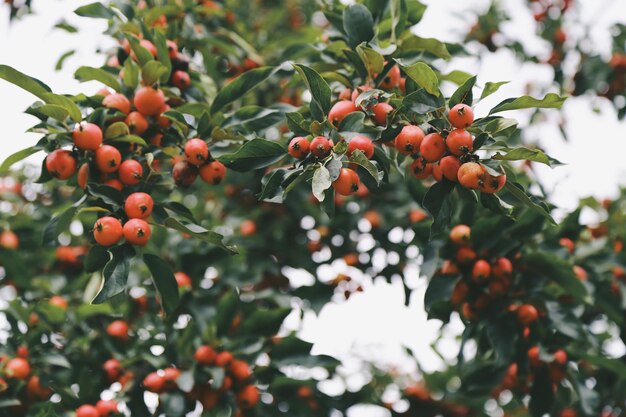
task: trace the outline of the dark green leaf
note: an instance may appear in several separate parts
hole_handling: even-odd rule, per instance
[[[534,162],[538,162],[552,167],[554,166],[563,165],[561,162],[547,155],[542,151],[538,149],[531,149],[523,147],[519,147],[509,151],[505,154],[497,153],[491,159],[500,160],[529,160]]]
[[[499,82],[487,82],[483,90],[480,98],[481,100],[486,97],[496,92],[501,86],[509,83],[509,81],[503,81]]]
[[[113,12],[102,4],[98,2],[95,2],[78,8],[73,12],[79,16],[86,17],[99,18],[103,18],[108,19],[114,16]]]
[[[76,79],[82,82],[89,81],[97,81],[102,83],[105,85],[110,87],[116,91],[120,92],[121,87],[116,77],[112,74],[100,68],[89,67],[87,66],[82,66],[76,70],[74,75]]]
[[[159,294],[161,304],[168,315],[172,313],[177,308],[179,301],[179,292],[177,283],[173,273],[169,265],[162,259],[158,256],[147,253],[143,255],[143,260],[150,271],[152,275],[153,282]]]
[[[449,100],[449,107],[451,108],[455,106],[456,104],[463,103],[469,106],[471,106],[473,102],[473,95],[472,90],[476,82],[477,77],[473,76],[465,81],[453,94]]]
[[[330,109],[331,97],[331,89],[325,80],[313,69],[304,65],[295,64],[294,67],[306,84],[311,93],[312,97],[311,106],[310,104],[311,113],[316,120],[321,121],[325,119]]]
[[[103,284],[101,289],[92,302],[94,304],[100,304],[125,290],[130,268],[130,252],[123,246],[122,246],[111,249],[112,257],[109,262],[105,265],[103,272]]]
[[[247,71],[232,81],[219,91],[211,106],[211,114],[214,114],[221,110],[227,105],[242,97],[243,95],[257,87],[273,75],[278,69],[273,67],[262,67]]]
[[[69,226],[77,210],[77,207],[72,206],[67,209],[57,216],[51,219],[45,227],[43,232],[42,239],[43,244],[47,244],[57,240],[58,235],[65,231]]]
[[[245,172],[266,167],[281,160],[286,154],[286,150],[282,146],[277,143],[258,138],[247,142],[234,153],[223,155],[217,158],[221,162],[228,167],[236,171]]]
[[[217,233],[208,230],[198,225],[192,224],[183,224],[178,220],[170,217],[164,220],[164,226],[185,233],[192,235],[192,236],[215,245],[227,251],[232,254],[238,253],[236,247],[224,245],[223,236]]]
[[[439,81],[437,75],[430,66],[422,62],[418,62],[409,66],[401,66],[401,67],[411,79],[430,94],[437,96],[441,94],[439,90]]]
[[[4,161],[0,167],[0,174],[6,173],[12,165],[16,163],[41,150],[35,147],[28,147],[17,152],[7,157]]]
[[[348,37],[348,42],[353,49],[362,42],[369,42],[374,36],[374,24],[372,15],[366,7],[360,4],[354,4],[345,8],[343,12],[343,28]]]

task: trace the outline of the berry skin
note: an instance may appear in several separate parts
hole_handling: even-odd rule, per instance
[[[187,141],[184,147],[184,151],[188,162],[192,164],[197,166],[201,165],[205,163],[209,156],[209,150],[208,146],[204,140],[198,138],[194,138]]]
[[[530,365],[535,368],[541,366],[543,362],[542,361],[539,357],[540,355],[540,350],[538,346],[533,346],[528,350],[527,355],[528,356]]]
[[[469,162],[462,164],[458,171],[457,177],[460,184],[466,188],[471,189],[478,189],[482,183],[485,177],[486,171],[484,167],[477,163],[473,162]]]
[[[226,174],[226,167],[219,161],[215,160],[199,168],[199,173],[201,180],[210,185],[216,185],[220,183],[224,178]]]
[[[110,246],[116,244],[121,238],[123,234],[122,226],[120,220],[113,217],[107,216],[101,218],[96,221],[93,232],[96,242],[103,246]]]
[[[100,127],[93,123],[82,122],[76,126],[72,134],[73,141],[76,147],[81,150],[94,151],[102,144],[103,138],[103,133]]]
[[[442,158],[439,163],[443,177],[453,182],[457,182],[458,171],[461,166],[461,162],[456,156],[449,155]]]
[[[98,412],[100,417],[107,417],[112,414],[119,413],[117,402],[113,400],[99,400],[95,406]]]
[[[472,272],[472,279],[478,284],[482,284],[486,282],[489,278],[491,274],[491,268],[490,264],[486,261],[481,259],[476,262],[473,267]]]
[[[57,149],[47,156],[45,162],[47,171],[54,177],[58,179],[63,180],[70,178],[75,173],[77,164],[76,160],[68,150]]]
[[[143,169],[141,163],[135,160],[129,159],[121,163],[119,169],[119,179],[126,185],[136,185],[140,183],[143,175]]]
[[[58,295],[54,295],[48,300],[48,304],[58,307],[64,310],[67,310],[68,306],[68,304],[67,300],[63,297]]]
[[[400,84],[401,75],[399,67],[397,65],[392,67],[383,80],[380,84],[380,88],[387,90],[390,90],[396,87]]]
[[[82,164],[78,171],[77,178],[77,182],[78,186],[82,189],[86,189],[89,177],[89,167],[88,163],[83,163],[85,164]]]
[[[129,195],[125,202],[124,209],[127,216],[132,219],[133,218],[145,219],[149,217],[153,209],[154,204],[152,198],[149,194],[141,192],[137,192]]]
[[[105,361],[103,365],[103,369],[107,375],[107,379],[112,382],[118,380],[123,373],[123,369],[119,360],[112,358]]]
[[[222,367],[224,367],[232,362],[234,358],[232,354],[233,353],[231,353],[227,351],[223,351],[223,352],[218,353],[215,359],[215,366]]]
[[[369,159],[373,158],[374,150],[374,144],[371,139],[365,136],[361,135],[357,135],[352,138],[348,144],[348,148],[347,153],[350,157],[354,151],[358,149]]]
[[[76,417],[101,417],[99,412],[97,408],[91,405],[89,405],[85,404],[76,409]]]
[[[119,191],[122,191],[124,187],[123,183],[118,179],[114,178],[112,179],[106,180],[103,184],[110,187],[115,189]]]
[[[123,95],[118,93],[114,93],[107,96],[103,99],[102,104],[106,107],[111,109],[115,109],[125,114],[129,114],[131,110],[131,104],[129,100]]]
[[[496,260],[492,266],[492,274],[494,278],[499,279],[506,279],[512,277],[513,267],[511,261],[505,257],[501,257]]]
[[[446,151],[445,142],[442,136],[437,133],[432,133],[425,136],[420,145],[420,153],[424,159],[428,162],[434,162],[438,161],[442,158]]]
[[[13,358],[8,361],[5,366],[5,372],[8,377],[17,379],[21,380],[25,380],[30,373],[30,366],[27,360],[22,358]]]
[[[433,177],[437,182],[441,182],[443,179],[443,174],[442,169],[440,163],[433,163],[432,166],[432,175]]]
[[[167,48],[170,59],[175,59],[178,53],[178,47],[175,41],[171,40],[167,40],[166,43]]]
[[[412,162],[411,167],[411,171],[414,176],[418,179],[426,179],[432,173],[433,169],[433,165],[426,162],[423,158],[419,157]]]
[[[470,107],[463,103],[459,103],[453,107],[448,114],[449,120],[452,126],[458,129],[463,129],[471,126],[474,120],[474,115],[473,111]]]
[[[483,179],[481,183],[479,183],[479,188],[481,192],[491,194],[496,193],[502,189],[506,183],[506,179],[507,179],[506,175],[493,176],[489,173],[485,172]]]
[[[137,135],[141,135],[147,131],[149,126],[149,122],[144,115],[138,112],[134,111],[134,112],[129,113],[125,120],[126,125],[129,127],[130,132]]]
[[[555,352],[554,353],[554,361],[557,365],[561,366],[565,366],[566,365],[568,360],[568,356],[566,352],[564,350],[560,349]]]
[[[205,366],[209,366],[213,365],[216,359],[217,354],[213,348],[207,345],[203,345],[198,348],[194,354],[194,359],[200,364]]]
[[[128,337],[129,326],[125,321],[121,320],[115,320],[108,325],[106,329],[107,334],[112,337],[122,341],[128,340],[129,336]]]
[[[249,220],[244,220],[240,225],[240,232],[242,236],[251,236],[255,234],[257,230],[257,228],[256,223],[252,220],[247,219]]]
[[[191,82],[190,76],[187,72],[178,70],[180,71],[175,71],[172,75],[172,84],[177,87],[182,91],[186,90],[190,86]]]
[[[393,111],[393,107],[387,103],[378,103],[373,106],[372,110],[374,114],[373,119],[376,124],[380,126],[385,126],[387,123],[387,115]]]
[[[354,170],[347,168],[342,168],[337,179],[332,183],[332,185],[336,192],[341,195],[348,196],[353,194],[357,192],[359,188],[360,182],[358,175]]]
[[[165,385],[166,381],[164,377],[159,375],[155,372],[150,372],[144,379],[142,383],[145,388],[149,391],[157,394],[163,392]]]
[[[310,143],[306,138],[302,137],[294,137],[290,142],[288,147],[288,151],[290,155],[298,159],[304,159],[309,153],[310,147]]]
[[[456,257],[456,259],[459,264],[469,264],[475,261],[477,257],[477,256],[476,252],[472,249],[468,247],[462,247],[457,250]]]
[[[14,250],[19,247],[19,238],[15,232],[8,230],[0,232],[0,247],[5,249]]]
[[[253,385],[248,385],[244,387],[237,393],[236,398],[237,402],[241,407],[245,409],[254,407],[258,403],[259,397],[259,393],[257,388]]]
[[[320,158],[326,157],[330,154],[333,144],[332,140],[322,136],[317,136],[311,141],[310,146],[310,151],[315,157]]]
[[[176,281],[179,288],[191,288],[192,286],[192,281],[190,277],[186,273],[182,272],[176,272],[174,275]]]
[[[567,407],[562,410],[561,409],[560,417],[577,417],[577,414],[575,409]],[[603,414],[602,414],[602,417],[606,416]]]
[[[358,111],[358,109],[351,100],[343,100],[336,103],[330,110],[328,115],[328,119],[334,126],[338,127],[340,124],[348,114]]]
[[[398,151],[404,154],[410,155],[418,152],[423,139],[425,135],[422,129],[417,126],[411,125],[405,125],[395,139],[395,146]]]
[[[190,186],[194,182],[197,177],[198,173],[198,168],[191,164],[186,161],[179,161],[174,165],[172,173],[175,182],[177,186],[185,188]]]
[[[229,367],[229,371],[232,376],[236,381],[241,382],[248,380],[252,374],[250,368],[246,362],[241,360],[234,359],[231,363]]]
[[[473,148],[473,142],[472,137],[470,133],[463,129],[455,129],[449,133],[445,141],[448,151],[454,155],[459,156],[472,152]]]
[[[539,315],[537,309],[533,305],[529,304],[524,304],[519,307],[517,311],[517,316],[518,320],[523,326],[527,327],[532,323],[537,320]]]
[[[145,246],[148,242],[151,234],[151,230],[149,225],[146,221],[142,219],[135,218],[129,220],[124,224],[123,229],[123,233],[125,240],[134,245]]]
[[[137,110],[144,115],[151,116],[157,116],[162,112],[165,106],[165,97],[163,91],[147,86],[146,86],[139,89],[135,94],[133,102]]]
[[[117,171],[121,163],[122,157],[118,149],[110,145],[103,145],[95,151],[95,160],[97,168],[103,173],[112,173]]]

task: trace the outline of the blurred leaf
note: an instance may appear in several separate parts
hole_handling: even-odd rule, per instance
[[[566,98],[553,93],[549,93],[542,99],[538,99],[528,96],[524,96],[517,98],[506,99],[494,107],[489,113],[490,115],[498,112],[521,109],[536,108],[561,108],[562,104],[565,102]]]
[[[159,294],[159,299],[167,315],[171,314],[177,307],[179,303],[179,291],[177,283],[173,273],[169,265],[162,259],[158,256],[146,253],[142,256],[144,261],[151,273],[153,282]]]

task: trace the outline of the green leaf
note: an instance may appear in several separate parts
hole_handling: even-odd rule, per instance
[[[118,137],[127,135],[131,134],[128,125],[122,121],[113,123],[107,127],[104,133],[104,139],[107,140]]]
[[[234,153],[223,155],[217,158],[221,162],[228,167],[236,171],[244,172],[266,167],[282,159],[286,154],[285,149],[277,143],[258,138],[247,142]]]
[[[291,313],[292,309],[288,307],[284,308],[268,309],[258,309],[244,319],[239,330],[240,333],[248,336],[270,336],[276,334],[278,331],[285,318]]]
[[[140,69],[138,65],[131,59],[127,59],[124,63],[124,67],[123,71],[124,71],[123,81],[126,86],[134,89],[138,86],[139,82],[139,73]]]
[[[227,251],[232,254],[237,254],[238,252],[236,248],[232,246],[228,246],[223,243],[223,236],[215,232],[210,231],[198,225],[192,224],[184,224],[174,218],[171,217],[164,220],[164,226],[185,233],[189,234],[194,237],[213,244]]]
[[[76,50],[69,50],[62,54],[57,61],[57,62],[55,66],[55,71],[60,71],[63,67],[64,63],[66,59],[72,56],[76,53]]]
[[[374,36],[374,24],[373,17],[369,10],[364,6],[360,4],[354,4],[345,8],[343,12],[343,28],[348,37],[348,43],[353,49],[362,42],[369,42]]]
[[[429,319],[434,318],[444,320],[449,313],[450,300],[455,286],[460,279],[460,276],[452,276],[442,275],[440,276],[436,276],[432,279],[430,281],[424,296],[424,305],[425,309],[428,314]]]
[[[449,107],[452,108],[457,104],[462,103],[471,106],[473,101],[473,95],[472,90],[476,82],[477,77],[473,76],[465,81],[452,95],[449,100]]]
[[[131,250],[122,246],[111,249],[112,256],[109,262],[106,264],[102,273],[103,277],[103,282],[102,287],[96,296],[92,301],[92,304],[101,304],[110,298],[124,291],[125,290],[130,268],[130,254]]]
[[[491,159],[500,160],[528,160],[541,163],[552,167],[560,165],[564,165],[561,162],[547,155],[542,151],[538,149],[531,149],[523,147],[519,147],[509,151],[505,154],[497,153]]]
[[[111,205],[114,209],[122,206],[124,202],[124,198],[121,192],[114,188],[103,184],[89,183],[87,187],[88,192],[95,197],[99,198],[105,203]]]
[[[375,165],[364,155],[362,151],[356,150],[352,152],[349,161],[360,166],[364,168],[371,177],[376,181],[377,185],[380,185],[380,179],[379,172]]]
[[[9,82],[27,91],[43,100],[45,94],[50,93],[51,89],[47,85],[40,81],[24,74],[7,65],[0,65],[0,78],[4,79]]]
[[[440,79],[443,81],[449,81],[454,83],[460,86],[466,82],[466,81],[474,76],[466,72],[458,70],[454,70],[449,73],[440,75]]]
[[[409,77],[425,90],[429,93],[436,96],[440,95],[438,78],[436,74],[430,66],[422,62],[418,62],[409,66],[400,65]]]
[[[548,315],[554,326],[557,331],[576,340],[584,340],[585,332],[581,324],[574,314],[564,308],[557,302],[546,301],[546,307],[548,311]]]
[[[502,86],[509,83],[511,81],[503,81],[499,82],[488,82],[486,83],[484,88],[480,97],[481,100],[494,93]]]
[[[540,214],[550,221],[552,224],[556,225],[556,222],[546,208],[532,200],[520,184],[507,181],[505,188],[514,198],[534,211]]]
[[[451,216],[452,209],[450,201],[451,193],[456,184],[448,180],[444,180],[436,183],[426,192],[422,204],[425,209],[430,213],[433,218],[433,223],[431,227],[431,239],[443,232]]]
[[[418,114],[423,115],[437,110],[443,108],[445,104],[443,99],[441,96],[437,96],[430,94],[423,89],[418,90],[405,96],[402,102],[402,106]]]
[[[43,231],[42,238],[42,243],[46,244],[57,240],[58,235],[65,231],[69,226],[77,210],[78,207],[72,206],[67,209],[57,216],[51,219],[45,227]]]
[[[133,35],[128,34],[126,37],[130,44],[132,51],[135,55],[138,61],[140,66],[144,67],[143,66],[154,59],[150,51],[149,51],[141,45],[139,40]]]
[[[91,247],[84,260],[84,267],[86,272],[94,272],[104,267],[110,260],[111,256],[107,249],[99,245],[95,245]]]
[[[361,58],[364,64],[370,78],[374,78],[375,74],[379,74],[383,71],[384,65],[384,57],[379,53],[373,49],[359,44],[356,48],[357,53]]]
[[[423,38],[413,35],[412,35],[402,41],[400,51],[406,54],[415,51],[423,51],[444,59],[450,59],[451,55],[448,51],[446,44],[434,38]]]
[[[177,307],[179,303],[179,292],[177,282],[171,269],[165,261],[156,255],[145,253],[143,257],[145,263],[152,275],[153,282],[159,294],[161,304],[168,315],[172,313]]]
[[[597,366],[616,374],[622,379],[626,379],[626,364],[620,360],[610,358],[602,356],[597,356],[587,355],[580,358],[585,360],[589,363],[593,365]]]
[[[114,13],[108,8],[99,2],[95,2],[78,8],[73,12],[79,16],[86,17],[99,18],[103,18],[108,19],[114,17]]]
[[[160,62],[152,60],[146,63],[142,68],[141,72],[143,81],[145,85],[152,85],[157,83],[163,75],[168,73],[168,68]]]
[[[116,142],[134,143],[137,144],[144,146],[148,146],[144,139],[136,135],[126,135],[117,137],[111,139],[111,141]]]
[[[262,189],[258,197],[259,200],[264,201],[282,203],[283,199],[282,192],[284,191],[281,186],[286,174],[287,170],[278,168],[274,170],[270,173],[264,176],[262,180]]]
[[[497,364],[506,365],[510,364],[512,357],[515,352],[515,344],[517,340],[517,334],[515,331],[515,327],[511,326],[509,322],[506,321],[504,316],[492,321],[486,321],[486,332],[496,356]]]
[[[214,114],[221,110],[227,105],[235,101],[254,89],[273,75],[279,68],[269,67],[262,67],[247,71],[236,78],[223,88],[219,92],[215,98],[211,106],[211,114]]]
[[[24,149],[23,149],[14,153],[5,159],[0,167],[0,174],[6,173],[12,165],[22,160],[35,153],[40,151],[41,149],[34,147],[29,147]]]
[[[231,288],[219,300],[217,306],[217,311],[215,319],[218,334],[224,334],[230,327],[234,318],[239,310],[240,302],[239,296],[236,290]]]
[[[61,122],[65,121],[65,119],[69,116],[69,112],[64,108],[60,106],[52,104],[45,104],[35,107],[37,103],[30,108],[37,112]]]
[[[82,121],[82,116],[80,108],[76,104],[73,100],[68,97],[51,93],[46,93],[42,95],[42,99],[47,103],[59,106],[65,109],[68,113],[71,119],[72,119],[76,122]]]
[[[306,84],[312,96],[311,106],[310,104],[311,113],[316,120],[321,121],[325,119],[330,109],[331,101],[331,89],[325,80],[314,70],[309,67],[303,65],[295,64],[294,67]]]
[[[112,74],[100,68],[89,67],[87,66],[82,66],[76,70],[74,75],[76,79],[82,82],[91,81],[97,81],[113,89],[118,92],[121,91],[121,87],[116,77]]]
[[[161,76],[160,81],[162,84],[167,83],[170,77],[172,68],[171,60],[169,56],[169,53],[165,36],[161,32],[156,32],[154,38],[154,43],[157,49],[157,60],[164,66],[166,70]],[[155,10],[154,8],[151,10]]]
[[[549,253],[543,252],[528,253],[524,258],[529,270],[540,276],[542,276],[559,284],[564,291],[575,298],[575,301],[582,302],[587,294],[586,286],[581,281],[577,279],[573,271],[570,263]]]
[[[314,195],[318,200],[320,202],[324,201],[325,195],[324,191],[331,187],[332,183],[329,171],[325,166],[321,166],[313,173],[312,184],[312,191]]]
[[[549,376],[547,367],[541,367],[535,370],[534,381],[530,391],[531,398],[528,407],[530,413],[532,417],[540,417],[548,414],[552,407],[554,402],[554,392],[552,388],[552,384]]]
[[[510,98],[503,101],[494,107],[489,114],[512,110],[534,108],[561,108],[567,97],[562,97],[554,93],[549,93],[542,99],[538,99],[528,96],[524,96],[517,98]]]

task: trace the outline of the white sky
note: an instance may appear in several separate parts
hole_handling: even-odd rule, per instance
[[[404,355],[401,345],[410,346],[418,352],[420,363],[427,371],[439,366],[440,362],[429,347],[439,329],[438,322],[427,322],[422,307],[423,288],[415,292],[410,307],[404,308],[402,286],[377,282],[368,284],[364,293],[354,295],[347,304],[328,306],[318,318],[307,316],[304,335],[311,340],[317,340],[316,351],[346,357],[357,351],[378,359],[382,363],[413,372],[415,367]],[[601,197],[616,195],[619,185],[624,185],[626,166],[623,159],[626,154],[626,124],[617,122],[611,107],[604,100],[594,103],[603,111],[595,113],[589,98],[572,98],[565,105],[566,128],[571,142],[565,143],[553,126],[543,126],[530,130],[530,134],[554,157],[568,165],[554,169],[540,168],[536,171],[558,205],[566,209],[575,207],[578,198],[590,195]],[[75,8],[91,1],[69,0],[34,0],[35,14],[9,26],[7,8],[0,8],[0,63],[10,65],[47,83],[56,93],[77,93],[86,87],[73,80],[73,71],[81,65],[100,66],[103,59],[93,52],[98,47],[104,47],[101,33],[105,26],[104,22],[93,19],[81,19],[71,13]],[[488,109],[503,99],[523,94],[527,83],[547,83],[551,77],[551,69],[544,66],[529,64],[520,65],[507,50],[485,57],[481,65],[470,59],[457,59],[450,63],[449,69],[458,69],[479,74],[479,82],[508,80],[513,81],[476,108],[477,117],[484,115]],[[4,145],[0,148],[0,160],[18,150],[35,143],[40,136],[24,133],[36,120],[22,113],[34,100],[33,96],[5,82],[0,80],[0,136]],[[431,0],[428,12],[416,31],[419,35],[453,41],[473,22],[472,14],[466,11],[487,8],[489,0]],[[576,2],[587,20],[594,23],[591,37],[596,45],[601,45],[603,54],[609,53],[608,27],[616,21],[626,22],[626,7],[619,7],[619,1],[601,1]],[[532,39],[533,21],[523,8],[524,0],[506,0],[505,5],[513,12],[514,20],[503,27],[507,34],[523,39],[528,51],[546,57],[546,48],[542,41]],[[82,30],[79,36],[51,29],[62,17]],[[54,66],[59,56],[71,49],[76,49],[77,53],[66,60],[63,72],[54,72]],[[454,356],[458,347],[447,338],[442,342],[448,355]],[[582,36],[580,28],[567,26],[566,30],[572,36]],[[503,114],[525,121],[528,113],[519,114],[510,112]],[[90,84],[87,91],[95,91],[99,86]],[[557,113],[549,115],[551,121],[557,120]]]

